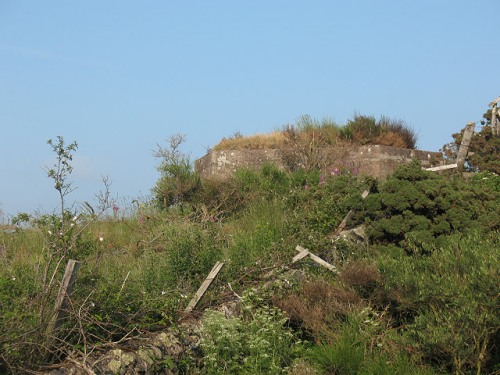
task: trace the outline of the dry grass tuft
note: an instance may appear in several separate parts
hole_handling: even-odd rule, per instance
[[[213,149],[216,151],[224,150],[257,149],[267,149],[280,148],[284,143],[285,138],[282,132],[273,132],[268,134],[258,134],[250,136],[242,137],[244,136],[239,136],[228,138],[223,138]]]

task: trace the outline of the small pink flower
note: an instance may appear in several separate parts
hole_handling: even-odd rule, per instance
[[[331,175],[334,176],[340,174],[340,170],[338,168],[334,168],[333,170],[332,168]]]
[[[118,213],[119,209],[119,207],[115,205],[113,205],[113,211],[115,215]]]

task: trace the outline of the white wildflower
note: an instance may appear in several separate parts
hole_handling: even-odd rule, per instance
[[[52,233],[49,229],[48,231],[48,234],[51,235],[52,235]]]
[[[103,237],[99,237],[99,241],[101,242],[105,239]]]

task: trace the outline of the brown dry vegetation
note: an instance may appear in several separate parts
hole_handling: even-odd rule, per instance
[[[284,136],[282,132],[273,132],[268,134],[258,134],[250,136],[239,136],[227,138],[223,138],[213,149],[217,151],[218,150],[223,150],[254,149],[269,149],[278,148],[282,146],[284,142]]]
[[[334,328],[336,322],[341,321],[347,316],[355,311],[358,311],[367,306],[357,292],[350,288],[335,284],[328,283],[324,281],[309,281],[302,284],[300,289],[296,294],[291,294],[284,298],[274,298],[273,303],[285,312],[292,322],[301,326],[315,337],[323,335],[328,335]]]
[[[382,116],[377,122],[374,117],[357,115],[344,126],[338,125],[327,119],[320,121],[304,116],[298,120],[297,124],[284,126],[282,130],[266,134],[259,134],[248,136],[243,136],[238,133],[231,137],[222,139],[213,149],[217,151],[224,150],[288,148],[291,143],[314,145],[318,147],[341,146],[371,144],[375,144],[405,148],[415,148],[417,136],[412,129],[400,120],[395,120]]]

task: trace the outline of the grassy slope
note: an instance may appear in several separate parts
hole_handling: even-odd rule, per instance
[[[92,346],[119,339],[125,335],[158,329],[173,323],[217,259],[227,264],[199,308],[217,305],[229,293],[228,282],[239,296],[252,289],[257,296],[249,305],[252,311],[236,329],[247,341],[253,338],[266,339],[261,331],[247,331],[255,320],[270,321],[258,308],[271,304],[283,310],[297,335],[309,343],[298,350],[276,355],[272,365],[249,361],[256,366],[295,367],[295,373],[312,373],[314,367],[321,373],[417,373],[494,371],[498,357],[498,271],[499,267],[498,220],[498,176],[486,176],[467,181],[437,177],[421,172],[417,166],[402,168],[394,178],[383,185],[348,175],[320,176],[318,172],[287,175],[267,165],[261,173],[242,171],[233,180],[214,186],[205,185],[183,205],[160,211],[148,206],[139,206],[131,217],[102,220],[89,225],[78,238],[72,257],[82,261],[69,318],[63,329],[60,358],[72,350],[88,351]],[[60,280],[63,266],[56,267],[58,260],[51,249],[50,227],[40,225],[32,229],[0,234],[2,250],[0,277],[0,348],[3,371],[17,366],[36,367],[44,358],[44,323],[57,288],[49,286],[52,273]],[[340,242],[333,244],[328,236],[352,207],[358,212],[351,225],[365,223],[373,239],[371,244]],[[339,266],[340,275],[336,276],[305,259],[296,266],[307,276],[290,279],[282,269],[289,266],[298,243]],[[276,288],[260,289],[261,281],[268,272],[275,272]],[[220,353],[211,363],[228,364],[215,343],[205,347],[206,353]],[[358,195],[368,186],[372,191],[371,198],[363,205]],[[255,361],[258,351],[248,351],[247,357]],[[86,225],[84,216],[75,225]]]

